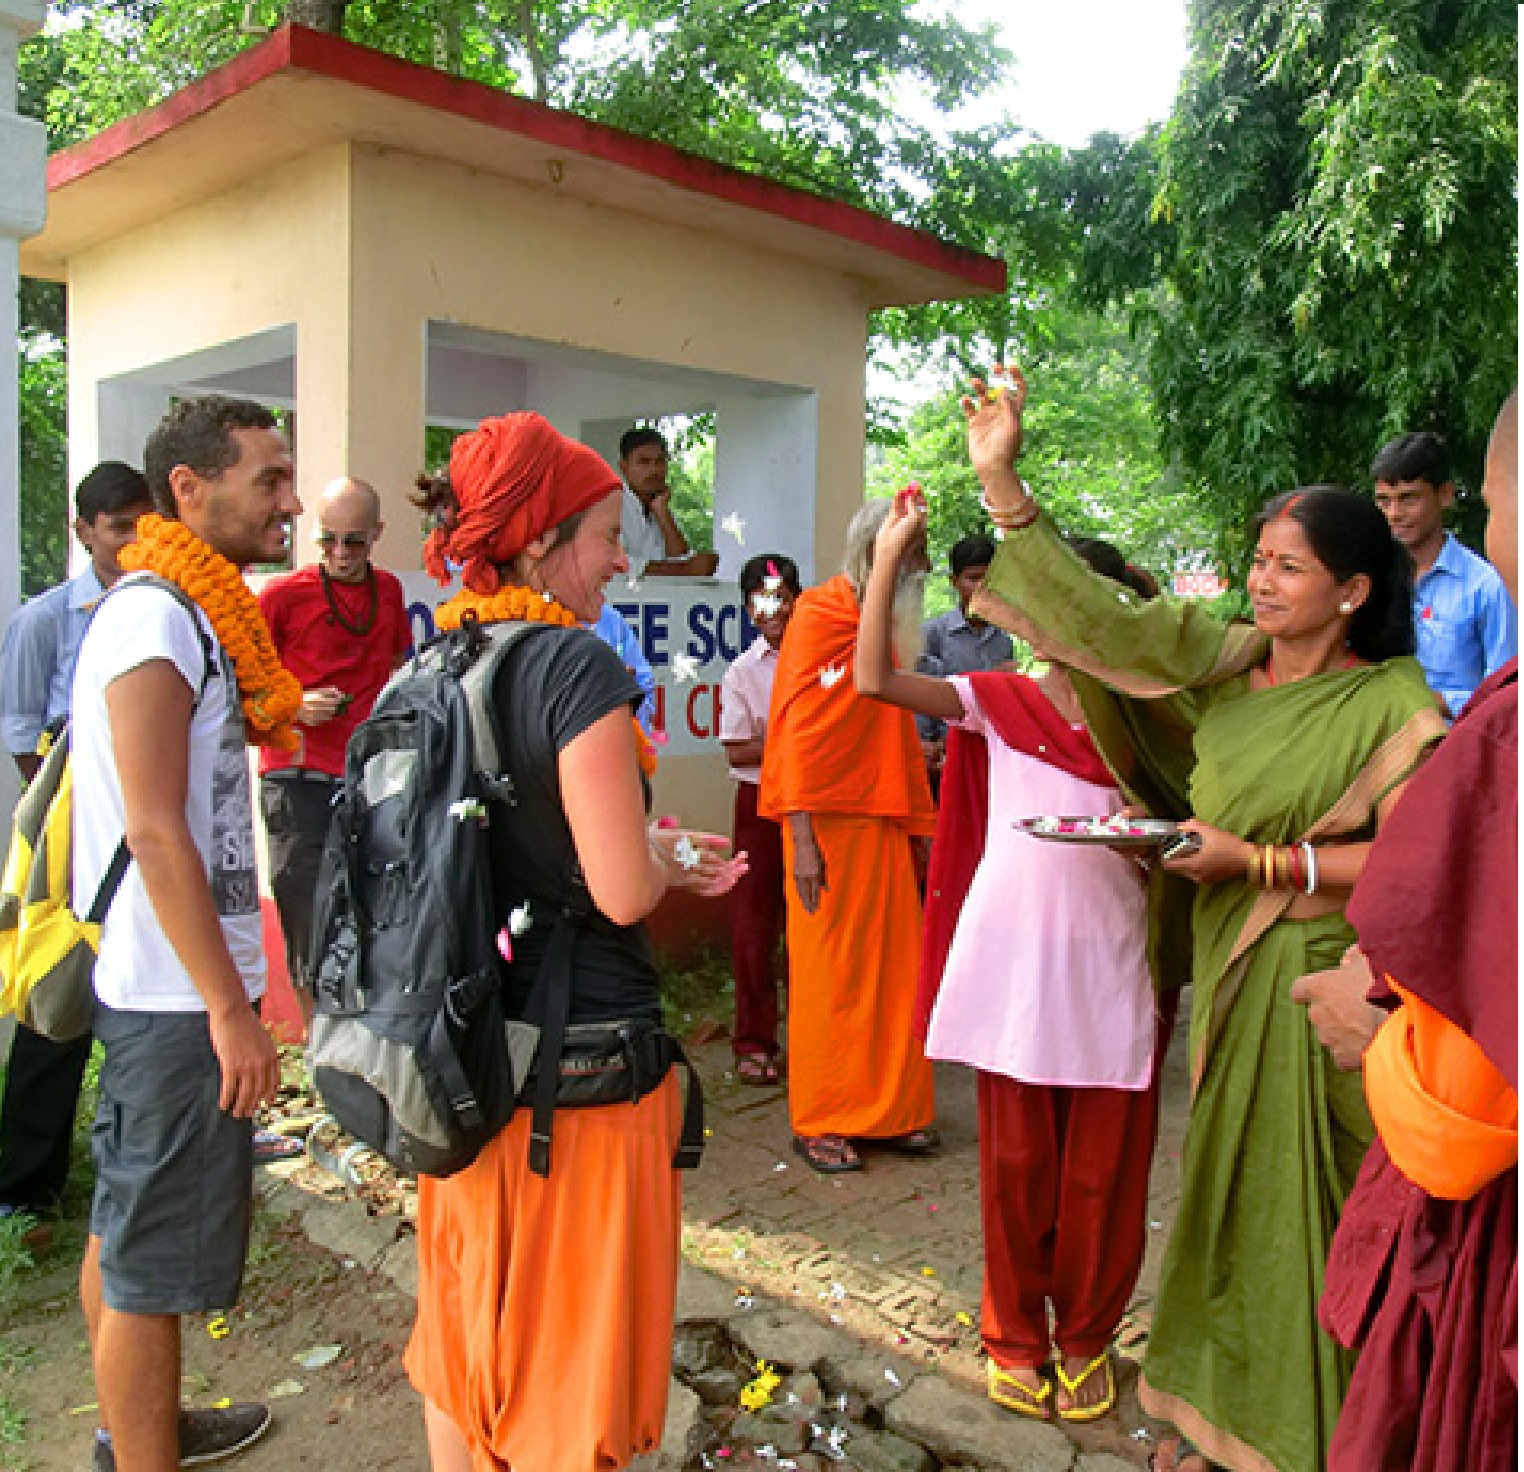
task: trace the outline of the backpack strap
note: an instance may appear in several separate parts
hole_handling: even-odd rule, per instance
[[[211,640],[198,615],[198,607],[188,594],[176,584],[157,575],[144,573],[131,579],[120,579],[98,599],[91,613],[91,619],[108,596],[126,584],[137,586],[151,585],[170,594],[188,613],[202,645],[204,664],[202,681],[193,698],[193,711],[200,703],[215,670],[215,653]],[[120,840],[100,884],[85,919],[89,924],[101,925],[133,858],[125,833]]]
[[[510,803],[514,801],[512,775],[507,769],[492,704],[492,693],[498,672],[510,652],[525,635],[549,626],[511,620],[478,627],[478,636],[486,641],[486,648],[467,668],[461,677],[462,689],[467,701],[472,734],[474,767],[491,799]]]
[[[532,1172],[544,1178],[549,1175],[552,1134],[561,1055],[565,1041],[573,979],[573,961],[579,916],[574,916],[569,906],[558,917],[530,997],[529,1014],[535,1016],[535,1001],[543,996],[544,1008],[538,1050],[538,1068],[533,1097],[528,1162]]]
[[[90,924],[98,926],[102,923],[129,866],[133,857],[124,834],[120,840],[106,871],[101,880],[93,901],[84,919]]]
[[[194,704],[198,705],[217,667],[216,655],[212,641],[201,621],[198,604],[177,584],[156,574],[144,572],[121,578],[97,600],[91,612],[92,621],[95,613],[112,594],[125,587],[153,587],[170,595],[188,614],[201,644],[204,658],[204,668],[201,683],[195,694]]]
[[[671,1066],[680,1066],[685,1070],[687,1077],[681,1135],[673,1160],[673,1168],[681,1170],[698,1169],[704,1147],[705,1106],[701,1082],[693,1065],[678,1040],[663,1029],[658,1036],[658,1062],[663,1075]]]

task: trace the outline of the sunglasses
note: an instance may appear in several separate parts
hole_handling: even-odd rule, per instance
[[[366,532],[336,533],[324,529],[317,532],[314,540],[319,547],[327,549],[336,545],[347,550],[360,550],[370,545],[373,534]]]

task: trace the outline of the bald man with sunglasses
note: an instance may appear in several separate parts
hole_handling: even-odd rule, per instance
[[[289,974],[305,1009],[311,1009],[307,954],[318,865],[350,734],[371,709],[379,691],[410,650],[411,636],[401,585],[395,575],[372,566],[371,552],[383,529],[378,494],[366,481],[343,477],[324,487],[317,504],[319,561],[268,581],[258,598],[283,662],[303,685],[304,697],[298,719],[303,748],[294,755],[261,747],[261,808],[267,836],[271,885],[284,932]]]

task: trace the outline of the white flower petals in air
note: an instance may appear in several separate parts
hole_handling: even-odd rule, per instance
[[[691,871],[697,868],[701,861],[700,851],[689,836],[684,834],[673,847],[673,859],[684,870]]]
[[[781,609],[782,599],[776,593],[760,592],[752,596],[752,610],[754,619],[762,619],[774,617]]]
[[[527,934],[531,927],[532,923],[530,902],[526,900],[523,904],[514,908],[510,913],[508,929],[511,935],[516,938]]]
[[[734,538],[738,545],[744,546],[746,521],[737,513],[732,512],[722,520],[722,530]]]
[[[828,666],[821,669],[819,676],[819,681],[822,688],[828,690],[834,687],[843,677],[845,673],[845,666],[837,667]]]
[[[641,580],[636,574],[629,574],[626,579],[626,586],[631,593],[636,593],[640,590],[641,584]]]
[[[672,668],[674,677],[679,684],[696,680],[698,673],[698,661],[694,656],[684,653],[677,653],[672,656]]]

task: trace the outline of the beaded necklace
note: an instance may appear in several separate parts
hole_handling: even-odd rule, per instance
[[[365,580],[368,593],[368,605],[366,613],[356,622],[351,621],[335,591],[335,583],[325,566],[319,563],[319,572],[324,595],[332,619],[354,637],[361,638],[369,634],[376,622],[379,606],[379,598],[377,580],[373,568],[367,566]]]

